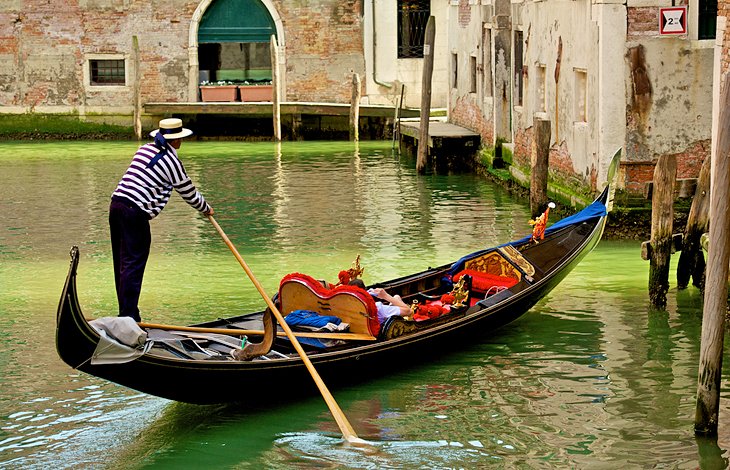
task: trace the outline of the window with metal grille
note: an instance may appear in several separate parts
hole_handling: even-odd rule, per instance
[[[398,58],[424,58],[423,50],[425,35],[425,28],[430,15],[430,0],[398,0]]]
[[[89,61],[90,67],[90,81],[91,85],[105,86],[112,85],[125,85],[125,62],[123,59],[119,60],[106,60],[96,59]]]
[[[716,35],[717,7],[717,0],[699,0],[698,5],[698,39],[715,39]]]

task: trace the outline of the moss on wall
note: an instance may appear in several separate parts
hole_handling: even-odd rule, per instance
[[[607,223],[603,236],[608,239],[630,239],[644,241],[651,237],[651,200],[637,198],[623,191],[617,190],[614,199],[614,206]],[[495,151],[493,147],[483,146],[477,154],[474,164],[475,172],[503,186],[515,196],[529,201],[530,190],[529,183],[529,169],[507,164],[506,159],[502,158],[506,168],[495,168],[493,164]],[[548,184],[549,198],[558,203],[558,207],[551,212],[561,218],[569,215],[589,204],[595,196],[589,187],[583,184],[577,179],[565,177],[555,172],[550,172]],[[684,231],[692,199],[675,199],[674,210],[674,233],[679,233]]]
[[[86,121],[82,121],[78,115],[70,114],[65,115],[51,114],[9,114],[0,116],[0,140],[29,140],[36,139],[59,140],[88,139],[123,140],[134,139],[134,132],[132,127],[105,124]]]

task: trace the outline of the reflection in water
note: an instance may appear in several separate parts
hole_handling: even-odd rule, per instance
[[[634,243],[604,241],[556,290],[519,321],[495,333],[486,330],[481,344],[460,345],[457,352],[441,351],[426,365],[417,358],[402,357],[382,379],[332,391],[359,436],[373,443],[365,449],[342,444],[338,428],[320,397],[297,398],[298,384],[292,384],[292,401],[262,408],[251,403],[203,407],[175,403],[144,395],[73,371],[58,360],[54,347],[54,317],[72,243],[81,245],[82,258],[79,273],[80,301],[88,317],[116,311],[106,217],[110,193],[137,147],[136,143],[0,144],[0,206],[4,215],[0,230],[0,432],[0,468],[105,467],[424,468],[464,467],[591,468],[604,462],[611,467],[725,468],[730,437],[721,425],[717,441],[695,439],[692,428],[701,321],[701,299],[695,288],[670,293],[666,312],[649,311],[646,289],[647,268]],[[452,261],[466,252],[528,234],[529,207],[473,175],[416,175],[413,162],[392,156],[389,143],[189,143],[185,144],[180,152],[189,173],[216,210],[216,218],[266,289],[274,293],[282,276],[295,270],[331,280],[360,253],[369,283]],[[210,224],[175,196],[161,216],[152,222],[153,249],[140,303],[145,319],[162,323],[190,323],[258,308],[260,298]],[[722,395],[720,421],[730,422],[726,394]]]

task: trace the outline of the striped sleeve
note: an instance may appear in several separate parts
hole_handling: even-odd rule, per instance
[[[201,212],[208,212],[210,208],[203,196],[197,189],[187,174],[182,163],[176,156],[172,155],[168,152],[167,156],[160,160],[158,167],[167,176],[168,180],[173,187],[189,205]]]

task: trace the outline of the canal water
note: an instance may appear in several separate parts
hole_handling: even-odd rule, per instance
[[[333,390],[333,395],[359,436],[372,444],[362,448],[345,445],[321,397],[298,398],[299,383],[290,383],[292,399],[274,406],[241,405],[195,406],[152,397],[75,371],[60,361],[54,346],[54,317],[73,244],[79,246],[82,254],[78,277],[81,304],[87,316],[113,315],[116,309],[107,222],[108,198],[138,145],[132,142],[0,143],[0,468],[620,468],[727,468],[729,443],[728,371],[723,374],[719,440],[696,439],[693,430],[702,302],[697,289],[670,290],[666,312],[648,308],[647,263],[641,260],[639,242],[604,241],[546,298],[515,323],[424,364],[416,357],[401,357],[382,378]],[[366,282],[383,280],[454,260],[463,254],[528,234],[529,207],[481,178],[470,175],[416,175],[413,161],[393,155],[389,142],[347,143],[222,143],[184,142],[180,152],[188,171],[217,212],[215,216],[267,292],[273,293],[283,275],[296,271],[331,280],[360,254]],[[153,221],[153,247],[140,304],[144,321],[183,324],[245,312],[261,306],[257,291],[208,221],[175,196],[160,217]]]

